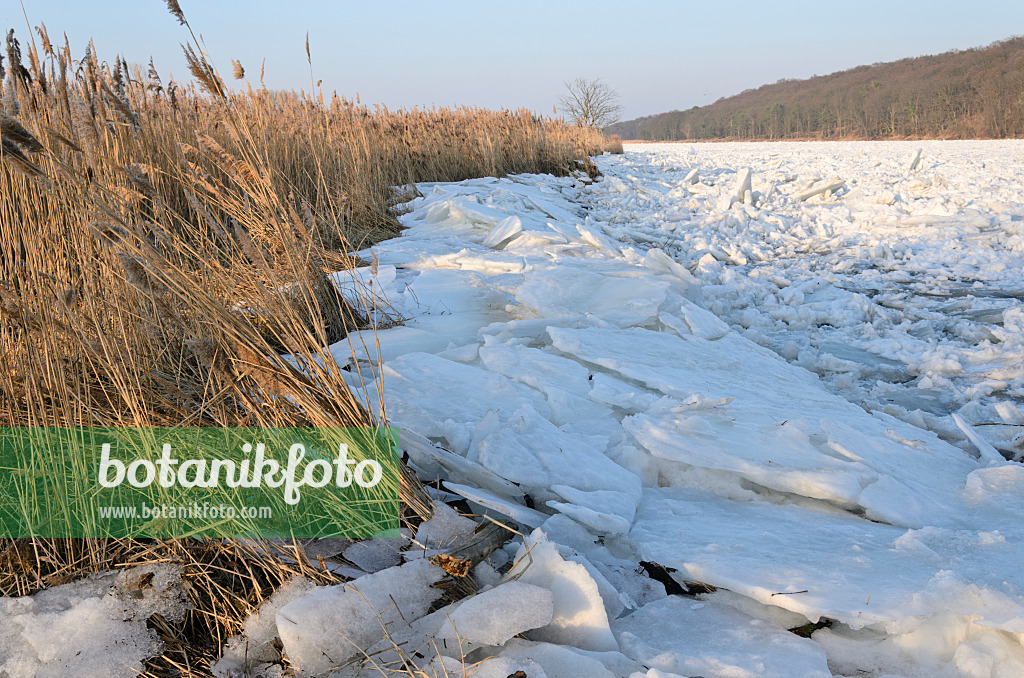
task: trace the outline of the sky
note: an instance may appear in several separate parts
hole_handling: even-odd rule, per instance
[[[213,63],[228,80],[232,59],[240,59],[253,86],[257,86],[264,59],[266,87],[310,90],[311,77],[304,44],[309,32],[313,81],[322,81],[323,91],[390,107],[469,105],[491,108],[525,108],[549,115],[569,80],[601,78],[621,95],[622,119],[712,103],[717,99],[784,78],[803,78],[872,63],[985,45],[1024,32],[1024,3],[1008,0],[812,2],[686,1],[521,0],[514,4],[482,0],[278,1],[178,0]],[[146,64],[152,56],[162,77],[189,78],[179,45],[190,37],[159,0],[23,0],[32,27],[44,22],[54,43],[62,43],[65,32],[77,57],[92,36],[103,61],[119,53],[131,63]],[[14,28],[21,42],[27,42],[27,24],[18,0],[5,0],[0,7],[0,28]]]

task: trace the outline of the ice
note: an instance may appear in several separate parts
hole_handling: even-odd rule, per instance
[[[607,490],[622,492],[636,496],[640,488],[640,481],[636,476],[611,460],[594,447],[594,441],[560,430],[527,404],[515,412],[509,419],[507,426],[481,440],[479,450],[481,464],[500,476],[533,491],[542,490],[554,483],[565,484],[584,491]]]
[[[407,326],[437,334],[460,346],[475,339],[477,329],[494,321],[504,319],[503,310],[509,299],[507,294],[488,285],[484,274],[475,271],[444,268],[422,270],[393,301],[396,309],[405,317]]]
[[[509,500],[485,489],[471,487],[450,482],[445,482],[445,487],[470,501],[509,517],[517,522],[532,528],[536,528],[543,524],[547,517],[538,511]]]
[[[619,650],[618,645],[611,631],[605,607],[597,584],[582,564],[565,560],[559,553],[556,545],[548,540],[542,531],[536,530],[517,551],[515,565],[505,577],[549,589],[553,594],[554,613],[550,623],[527,634],[530,639],[601,652]]]
[[[661,250],[657,248],[650,248],[644,256],[644,266],[656,272],[670,274],[686,285],[686,296],[695,301],[700,301],[700,282],[692,273]]]
[[[951,416],[959,429],[963,432],[978,451],[980,458],[984,461],[988,462],[1001,463],[1005,461],[1004,457],[990,444],[978,436],[968,424],[957,414],[953,413]]]
[[[620,330],[548,328],[555,348],[677,398],[732,399],[728,406],[698,413],[638,414],[623,420],[623,427],[655,456],[707,468],[728,471],[770,488],[832,502],[845,508],[857,503],[882,520],[909,526],[925,525],[942,517],[943,524],[960,525],[965,519],[959,512],[958,489],[976,465],[961,452],[932,438],[930,445],[898,443],[886,436],[887,426],[840,398],[826,392],[815,377],[742,338],[730,334],[712,343],[636,328]],[[919,470],[914,475],[906,472],[912,463]],[[855,451],[844,455],[844,443]],[[936,468],[936,454],[945,461]]]
[[[539,390],[549,387],[555,386],[576,396],[587,397],[590,389],[589,371],[577,362],[542,350],[514,344],[499,344],[481,347],[479,355],[484,366],[489,370]]]
[[[501,657],[533,661],[542,667],[548,678],[615,678],[616,674],[612,673],[603,661],[594,657],[613,653],[586,653],[564,646],[548,643],[524,641],[516,639],[508,644],[500,653]],[[631,667],[628,658],[622,657],[626,661],[616,660],[615,667]]]
[[[729,332],[729,327],[712,313],[687,300],[683,300],[681,311],[683,319],[688,327],[690,334],[700,338],[713,341],[721,338]]]
[[[801,638],[768,622],[753,618],[728,606],[672,596],[648,604],[626,617],[614,621],[612,627],[624,653],[646,666],[686,676],[701,675],[707,678],[731,678],[736,675],[763,678],[831,678],[824,651],[813,641]]]
[[[448,549],[462,536],[473,532],[477,525],[472,519],[461,516],[455,509],[442,502],[434,501],[434,513],[430,519],[421,523],[416,533],[416,540],[419,545],[428,549]]]
[[[518,673],[533,678],[549,678],[540,665],[529,659],[508,657],[495,657],[486,660],[475,666],[470,674],[468,670],[464,675],[476,678],[508,678]]]
[[[100,574],[72,583],[50,587],[29,596],[0,599],[0,675],[16,678],[62,678],[66,676],[96,676],[133,677],[145,670],[144,661],[159,654],[164,649],[155,632],[147,627],[147,619],[157,611],[169,621],[180,621],[187,607],[179,567],[170,565],[143,565],[121,571]]]
[[[551,590],[520,581],[511,580],[503,583],[492,589],[480,593],[467,599],[447,615],[447,619],[438,634],[439,638],[457,641],[461,639],[481,645],[501,645],[514,636],[550,624],[554,613],[554,599]]]
[[[548,410],[544,399],[537,391],[515,383],[500,375],[425,353],[411,353],[385,364],[383,371],[385,401],[390,422],[410,429],[422,435],[440,437],[444,435],[443,421],[457,417],[458,421],[474,424],[492,410],[506,418],[526,403],[539,413],[546,414]],[[371,398],[378,397],[372,391]]]
[[[357,542],[346,549],[342,554],[344,558],[366,572],[371,573],[402,564],[402,550],[409,545],[409,540],[404,538],[375,538]]]
[[[1013,179],[1024,142],[969,142],[644,145],[598,160],[603,178],[582,188],[575,179],[529,176],[423,187],[401,237],[374,247],[382,274],[380,287],[412,327],[452,343],[406,344],[384,358],[387,413],[452,451],[426,444],[408,448],[413,465],[469,500],[472,508],[545,530],[550,547],[527,540],[549,566],[580,568],[566,577],[605,619],[667,598],[664,586],[641,573],[639,559],[678,569],[674,576],[720,585],[693,614],[721,613],[769,635],[744,634],[742,658],[781,656],[771,637],[826,651],[835,671],[847,675],[984,675],[1014,672],[1021,622],[1022,503],[1024,476],[1002,459],[1022,457],[1024,382],[1021,300],[1024,296],[1024,192]],[[541,640],[577,644],[591,639],[592,629],[553,639],[537,636],[477,650],[479,660],[518,645],[534,653],[533,671],[560,672]],[[604,665],[615,675],[665,675],[666,665]],[[821,618],[829,624],[807,642],[783,630]],[[934,160],[908,172],[908,161],[917,149]],[[718,675],[711,669],[679,669],[680,675]],[[493,567],[480,581],[495,584]],[[553,591],[558,619],[560,581]]]
[[[913,172],[919,168],[920,163],[923,150],[924,149],[918,148],[911,161],[909,165],[909,171]]]
[[[523,223],[517,216],[508,216],[497,224],[487,235],[483,241],[483,246],[499,249],[501,245],[523,230]]]
[[[751,179],[752,173],[750,168],[743,168],[745,169],[738,171],[734,186],[731,192],[724,193],[719,203],[719,208],[723,210],[728,210],[736,203],[741,203],[748,202],[747,198],[748,194],[751,190]]]
[[[245,619],[243,623],[242,634],[231,638],[225,648],[221,658],[211,668],[211,673],[218,678],[240,678],[268,668],[280,660],[280,652],[274,645],[277,635],[276,616],[281,607],[312,592],[316,587],[312,581],[303,577],[294,577],[286,582],[261,604],[259,608]]]
[[[402,626],[426,614],[431,604],[442,594],[440,590],[430,587],[444,575],[444,571],[425,560],[415,560],[404,565],[364,576],[349,584],[320,588],[283,606],[276,615],[278,632],[289,661],[305,673],[316,674],[337,666],[356,656],[385,636],[385,629]]]
[[[664,299],[669,284],[660,281],[612,277],[580,267],[567,266],[528,273],[525,281],[515,292],[516,300],[533,311],[537,316],[551,317],[578,316],[584,314],[594,315],[614,325],[622,327],[641,324],[657,315],[658,307]]]
[[[447,348],[450,342],[439,335],[410,327],[399,326],[374,332],[366,330],[349,333],[345,339],[330,346],[329,349],[337,364],[344,365],[354,359],[376,363],[390,361],[407,353],[418,352],[437,353]]]
[[[790,505],[730,501],[696,490],[665,488],[646,491],[630,536],[644,559],[680,570],[686,578],[723,587],[768,605],[775,605],[798,613],[813,621],[828,616],[854,628],[932,614],[939,610],[975,615],[981,624],[985,619],[1017,634],[1024,629],[1024,597],[1011,582],[1015,579],[1012,565],[1020,548],[1019,537],[1007,538],[997,532],[956,531],[931,527],[909,531],[836,512],[828,512]],[[701,524],[697,531],[684,526]]]
[[[550,500],[547,505],[588,527],[597,535],[622,535],[629,531],[635,514],[636,500],[624,492],[605,490],[589,492],[582,491],[572,487],[557,484],[550,487],[566,502]]]
[[[621,249],[603,233],[598,224],[591,223],[589,221],[584,224],[577,224],[576,227],[583,241],[584,242],[597,248],[607,254],[614,257],[621,254]]]
[[[839,190],[845,186],[845,182],[837,179],[815,186],[809,188],[794,195],[795,199],[801,202],[806,201],[813,197],[821,195],[833,193]]]
[[[659,397],[600,372],[593,375],[590,398],[596,402],[620,408],[632,412],[643,411],[653,406]]]

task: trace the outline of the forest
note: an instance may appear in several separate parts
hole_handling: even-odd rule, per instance
[[[783,80],[719,100],[706,106],[668,112],[618,123],[605,130],[627,139],[661,141],[727,139],[741,140],[812,139],[873,139],[928,138],[950,139],[1018,137],[1024,134],[1024,37],[1014,37],[984,47],[863,66],[802,80]]]

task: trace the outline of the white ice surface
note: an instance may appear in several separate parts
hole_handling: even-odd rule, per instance
[[[544,522],[564,559],[575,553],[599,575],[593,585],[629,609],[664,597],[633,578],[639,559],[676,568],[678,577],[711,583],[780,638],[787,619],[828,619],[833,627],[818,631],[837,673],[908,674],[945,660],[963,675],[979,675],[978,666],[1010,666],[1021,637],[1023,530],[1024,472],[1000,459],[1023,452],[1024,333],[1024,191],[1012,181],[1022,143],[925,143],[915,172],[906,172],[916,148],[905,144],[647,145],[599,162],[605,177],[592,185],[536,176],[432,186],[404,218],[408,231],[373,250],[382,265],[398,266],[395,286],[409,325],[461,345],[455,361],[409,354],[384,362],[388,413],[451,451],[427,456],[455,490],[532,528]],[[743,634],[743,625],[726,611],[721,635]],[[686,636],[686,624],[665,622],[666,638]],[[944,641],[925,645],[915,640],[927,627]],[[587,643],[594,639],[570,633],[554,643]],[[748,646],[771,647],[767,638],[751,634]],[[481,469],[516,485],[502,486]]]
[[[646,666],[683,675],[701,675],[707,678],[734,678],[742,676],[753,678],[830,678],[824,651],[813,641],[796,636],[771,623],[750,617],[728,606],[671,596],[647,605],[628,616],[615,621],[612,626],[624,653]]]

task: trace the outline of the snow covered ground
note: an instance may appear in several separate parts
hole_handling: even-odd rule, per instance
[[[267,648],[276,634],[303,674],[376,675],[381,672],[359,666],[405,658],[432,675],[571,677],[1015,677],[1024,675],[1024,469],[1021,463],[1024,386],[1024,184],[1017,164],[1024,142],[973,142],[644,145],[598,160],[604,178],[521,176],[425,186],[403,219],[408,231],[362,255],[375,261],[354,280],[407,319],[400,327],[353,336],[331,348],[358,390],[381,372],[384,396],[367,387],[365,399],[403,429],[403,448],[423,478],[445,480],[441,500],[464,496],[476,510],[519,525],[524,534],[473,571],[484,592],[432,613],[440,571],[421,557],[473,527],[445,507],[415,536],[418,547],[395,555],[345,587],[315,588],[298,582],[273,597],[217,671],[240,676],[242,648]],[[680,584],[702,582],[716,591],[680,597],[649,576],[656,562]]]

